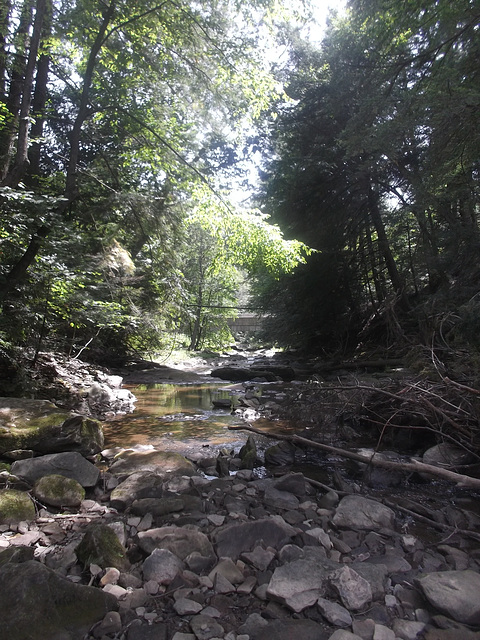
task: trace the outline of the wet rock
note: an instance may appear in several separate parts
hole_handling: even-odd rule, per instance
[[[37,458],[20,460],[13,463],[11,469],[12,473],[25,479],[33,485],[35,481],[44,476],[53,474],[60,475],[76,480],[83,487],[91,487],[95,486],[98,480],[100,473],[99,469],[87,460],[78,452],[65,452],[61,453],[49,454]]]
[[[337,508],[333,519],[333,523],[336,527],[343,528],[352,528],[372,530],[378,530],[382,528],[393,528],[395,516],[393,510],[376,501],[356,495],[348,495],[341,500]]]
[[[447,571],[430,573],[416,581],[418,585],[429,602],[438,609],[459,622],[471,625],[480,624],[480,601],[478,597],[480,590],[480,574],[470,570],[464,571]]]
[[[33,490],[35,497],[45,504],[57,507],[78,507],[85,498],[85,490],[75,479],[56,474],[44,476],[36,481]]]
[[[96,564],[103,568],[111,567],[115,567],[122,571],[129,569],[129,562],[126,555],[126,550],[120,542],[113,530],[108,526],[104,524],[95,524],[90,526],[76,550],[77,557],[86,568],[91,564]]]
[[[36,516],[35,507],[28,493],[12,489],[2,489],[0,492],[0,524],[8,524],[34,520]]]
[[[196,470],[192,463],[179,453],[174,452],[154,450],[138,451],[127,450],[121,454],[111,466],[110,471],[113,475],[120,476],[140,472],[148,472],[162,477],[166,480],[174,476],[191,476],[196,474]]]
[[[72,640],[81,640],[93,624],[103,619],[107,612],[116,608],[116,599],[96,588],[83,585],[77,585],[61,577],[37,561],[28,561],[20,564],[7,563],[0,568],[0,618],[2,622],[2,635],[10,640],[51,640],[57,638]]]

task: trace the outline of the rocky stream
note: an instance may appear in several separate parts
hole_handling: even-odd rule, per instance
[[[378,436],[367,438],[334,385],[352,383],[351,372],[333,372],[332,388],[322,400],[322,418],[315,397],[324,380],[296,362],[236,356],[181,369],[143,363],[114,373],[45,354],[41,355],[49,384],[41,384],[44,399],[0,398],[0,640],[472,640],[480,637],[480,518],[478,514],[478,490],[419,473],[372,467],[365,462],[344,459],[333,449],[346,446],[365,453],[367,463]],[[200,444],[187,447],[115,446],[115,420],[134,418],[134,385],[172,382],[183,384],[207,380],[224,381],[229,393],[218,401],[218,409],[234,416],[235,437],[242,446]],[[444,443],[429,439],[423,448],[424,461],[443,467],[447,453]],[[421,448],[417,438],[411,451],[381,451],[384,460],[414,460]],[[321,452],[291,438],[290,434],[328,445]],[[243,424],[267,435],[240,430]],[[457,457],[453,468],[461,468],[465,461]],[[398,432],[388,445],[400,442]],[[381,376],[403,375],[390,370]],[[104,430],[110,434],[106,447]]]

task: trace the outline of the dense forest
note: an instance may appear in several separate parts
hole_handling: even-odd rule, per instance
[[[472,0],[445,1],[351,0],[344,11],[332,12],[321,43],[307,37],[311,16],[303,5],[293,9],[274,0],[171,1],[10,0],[0,7],[0,345],[5,359],[22,350],[33,358],[46,348],[106,363],[136,354],[154,354],[182,345],[189,349],[218,348],[232,340],[226,320],[239,301],[267,313],[266,338],[273,344],[320,354],[397,353],[418,347],[475,351],[480,345],[479,253],[479,1]]]

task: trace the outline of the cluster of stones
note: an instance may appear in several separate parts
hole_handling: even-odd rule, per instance
[[[300,473],[262,479],[246,468],[226,477],[207,477],[181,455],[152,450],[123,453],[102,472],[77,452],[55,454],[13,463],[9,478],[31,490],[10,490],[30,501],[30,491],[37,497],[37,513],[16,511],[9,519],[6,507],[0,506],[0,609],[3,633],[11,640],[87,639],[162,640],[379,640],[447,640],[480,638],[480,577],[477,553],[457,534],[433,546],[406,532],[390,507],[360,495],[339,496],[334,492],[318,493]],[[72,495],[72,481],[80,486],[76,506],[59,512],[59,502]],[[50,497],[48,486],[52,475],[56,486]]]

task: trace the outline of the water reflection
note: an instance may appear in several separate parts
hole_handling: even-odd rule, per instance
[[[238,416],[232,415],[230,409],[213,409],[213,399],[231,398],[232,392],[226,385],[213,384],[176,385],[172,384],[156,384],[128,387],[137,398],[136,408],[133,414],[119,416],[104,424],[105,447],[128,447],[138,445],[168,446],[170,450],[186,451],[203,446],[234,446],[243,444],[246,435],[241,432],[228,430],[229,425],[240,425],[244,423]]]

